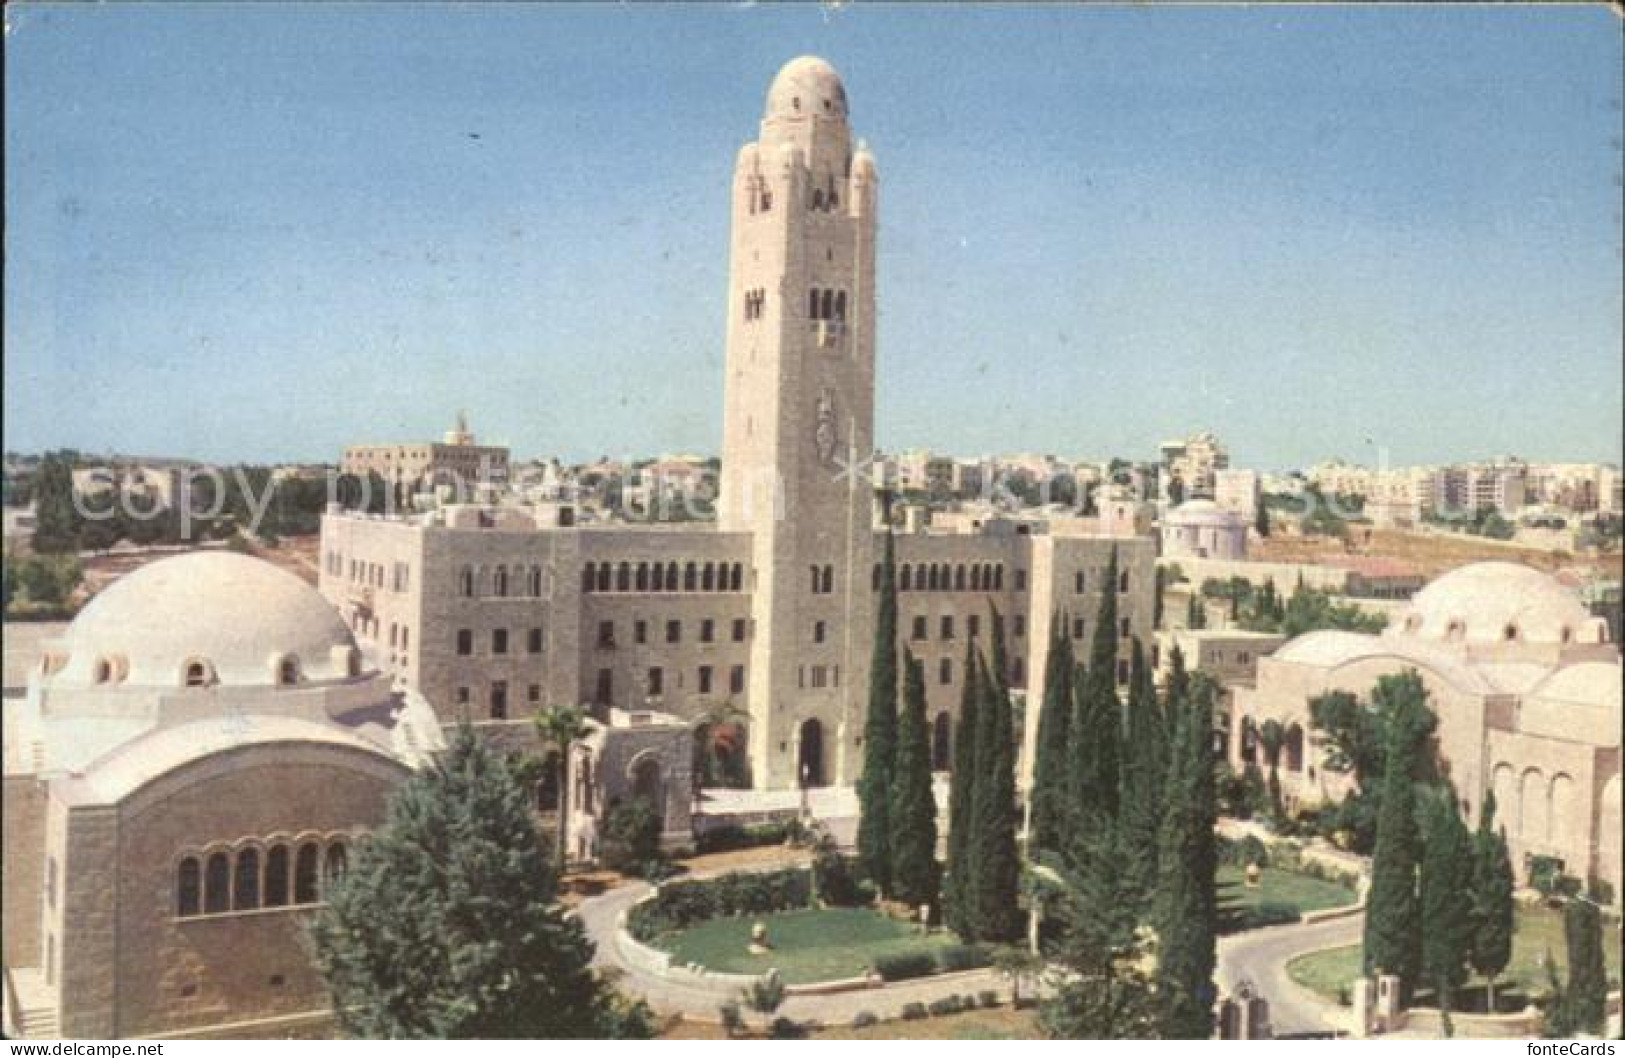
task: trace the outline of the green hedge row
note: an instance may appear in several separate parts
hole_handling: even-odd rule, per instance
[[[764,872],[737,872],[706,880],[683,880],[668,882],[660,887],[655,897],[634,906],[628,914],[628,929],[636,939],[647,942],[662,934],[683,929],[699,921],[744,914],[761,914],[809,907],[812,901],[809,869],[797,867]]]

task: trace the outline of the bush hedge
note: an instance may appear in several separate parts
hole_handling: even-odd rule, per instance
[[[805,829],[798,819],[783,822],[772,822],[742,826],[732,824],[712,829],[698,836],[695,846],[698,853],[704,854],[775,845],[781,845],[803,838]]]
[[[970,944],[952,946],[941,949],[936,956],[937,965],[941,972],[950,972],[984,968],[992,964],[992,953],[986,946]]]
[[[927,1017],[928,1013],[926,1006],[919,1002],[910,1002],[901,1009],[901,1018],[906,1021],[923,1019]]]
[[[876,958],[874,962],[874,971],[885,981],[890,982],[928,976],[938,971],[938,962],[931,952],[906,952]]]
[[[686,928],[694,923],[715,918],[746,914],[759,914],[807,908],[811,901],[810,872],[805,868],[786,868],[768,872],[737,872],[706,880],[678,880],[661,885],[654,897],[634,906],[628,914],[628,929],[636,939],[647,942],[662,934]]]

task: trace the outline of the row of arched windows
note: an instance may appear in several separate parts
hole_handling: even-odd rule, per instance
[[[582,569],[581,589],[583,593],[634,592],[737,592],[743,590],[743,567],[741,563],[688,562],[680,566],[674,561],[663,564],[644,562],[633,563],[624,561],[619,563],[602,562],[585,564]]]
[[[897,568],[898,591],[1002,591],[1004,584],[1004,563],[950,564],[944,563],[912,565],[905,563]],[[878,591],[882,583],[883,567],[876,563],[872,573],[872,590]]]
[[[306,906],[320,902],[328,882],[344,872],[347,864],[347,846],[343,838],[324,841],[308,840],[298,844],[276,843],[266,848],[253,844],[231,853],[224,850],[183,857],[177,867],[176,912],[180,918],[273,908]]]
[[[1548,777],[1538,767],[1526,767],[1520,774],[1506,761],[1497,764],[1493,772],[1492,785],[1498,808],[1498,819],[1506,820],[1525,852],[1560,846],[1566,830],[1572,826],[1579,808],[1578,789],[1572,777],[1562,771]]]
[[[458,591],[463,598],[470,598],[485,595],[501,598],[513,596],[538,598],[542,596],[544,584],[541,566],[533,564],[527,567],[517,565],[511,568],[505,565],[498,565],[488,571],[485,567],[465,565],[458,571]]]
[[[810,589],[813,594],[830,594],[834,592],[833,566],[828,564],[820,565],[809,566],[810,580]]]
[[[844,321],[846,316],[846,292],[828,289],[813,288],[809,292],[809,318],[813,320],[823,320]]]
[[[839,207],[839,196],[835,187],[833,175],[828,179],[828,188],[813,188],[809,204],[809,209],[817,211],[832,211]]]

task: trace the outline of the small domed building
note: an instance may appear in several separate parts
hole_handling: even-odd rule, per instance
[[[1516,869],[1523,875],[1534,856],[1553,857],[1575,878],[1608,883],[1617,905],[1621,892],[1621,740],[1622,706],[1620,653],[1603,619],[1592,615],[1573,591],[1545,573],[1512,562],[1474,563],[1449,572],[1420,590],[1380,636],[1328,630],[1301,635],[1258,663],[1255,685],[1232,688],[1228,754],[1232,767],[1266,763],[1258,732],[1271,719],[1286,733],[1279,766],[1283,791],[1291,803],[1307,806],[1340,800],[1352,786],[1352,776],[1325,769],[1324,750],[1310,723],[1310,700],[1329,691],[1349,691],[1367,700],[1379,677],[1413,669],[1419,674],[1438,722],[1436,737],[1439,758],[1463,802],[1464,816],[1475,826],[1485,794],[1493,789]]]
[[[440,728],[425,701],[393,691],[390,678],[368,665],[338,613],[310,586],[267,562],[230,552],[200,552],[157,561],[121,578],[93,600],[40,659],[24,699],[6,702],[4,742],[4,954],[12,1029],[34,1036],[125,1037],[217,1031],[276,1035],[327,1016],[327,990],[311,962],[303,927],[332,873],[342,870],[354,842],[383,819],[389,794],[440,741]]]
[[[1195,499],[1166,512],[1161,521],[1161,556],[1168,558],[1239,560],[1246,558],[1248,525],[1239,515],[1207,499]]]

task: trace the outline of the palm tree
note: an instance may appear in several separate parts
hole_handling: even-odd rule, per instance
[[[590,732],[582,709],[574,706],[553,706],[535,714],[533,721],[539,739],[545,747],[556,747],[559,759],[555,765],[559,796],[555,852],[558,872],[562,877],[567,859],[567,836],[569,812],[569,757],[574,743],[586,737]]]

